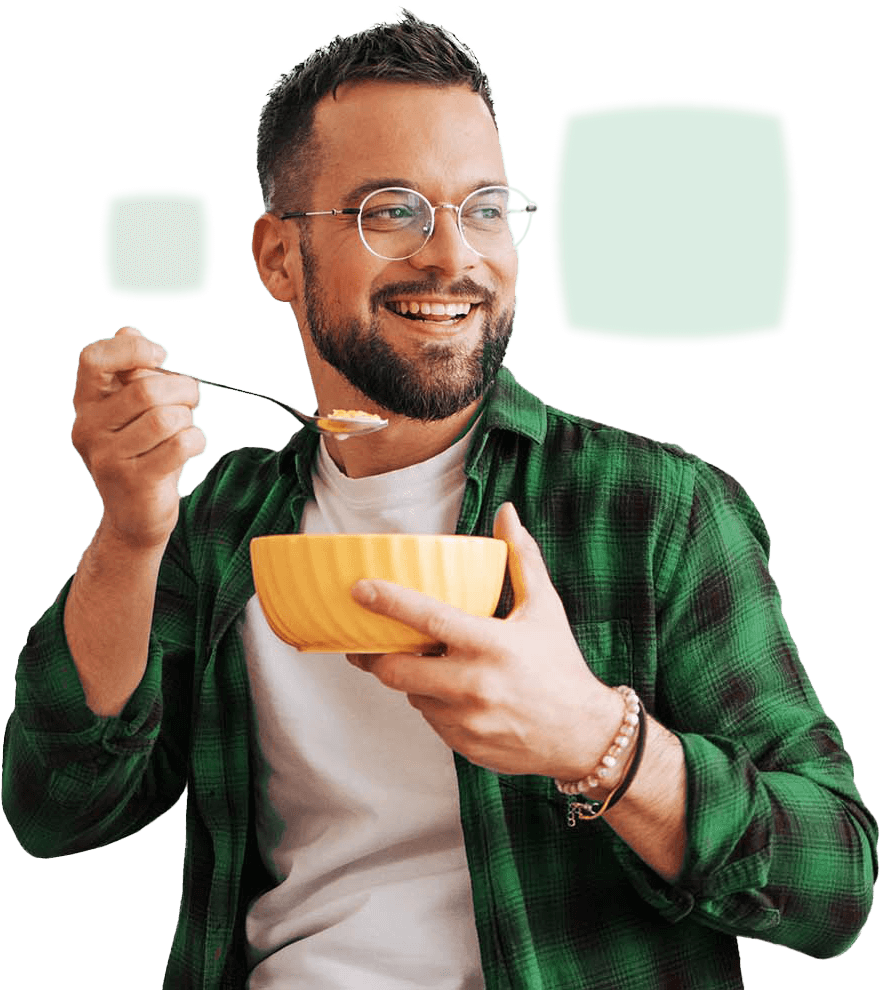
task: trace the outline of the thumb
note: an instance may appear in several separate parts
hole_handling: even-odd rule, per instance
[[[508,566],[514,597],[514,605],[511,615],[536,599],[543,587],[551,583],[540,548],[535,540],[522,524],[512,502],[504,502],[496,512],[493,528],[493,534],[495,538],[504,540],[508,545]]]
[[[495,514],[493,524],[493,538],[506,539],[512,538],[521,530],[525,530],[521,523],[516,509],[512,502],[506,501],[499,506]]]

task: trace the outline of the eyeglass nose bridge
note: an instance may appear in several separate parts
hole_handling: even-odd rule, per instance
[[[461,205],[450,203],[440,203],[432,205],[426,198],[422,197],[429,211],[429,216],[425,223],[420,228],[424,238],[423,243],[412,253],[403,257],[395,258],[389,258],[377,252],[368,242],[362,229],[360,230],[361,240],[370,252],[378,257],[390,260],[405,261],[420,253],[429,243],[436,229],[435,214],[438,209],[453,209],[456,214],[456,224],[459,235],[466,249],[476,254],[480,257],[485,257],[469,244],[465,236],[461,221]]]
[[[484,257],[467,241],[461,222],[461,212],[462,204],[444,203],[433,204],[428,203],[430,210],[430,221],[422,229],[425,239],[423,243],[411,257],[420,252],[428,245],[436,229],[436,210],[451,209],[456,213],[456,225],[461,239],[466,248],[479,256]]]

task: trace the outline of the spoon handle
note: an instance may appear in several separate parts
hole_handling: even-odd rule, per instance
[[[163,368],[158,367],[153,369],[164,374],[177,375],[185,377],[190,377],[201,384],[205,384],[262,398],[274,403],[287,411],[305,425],[310,426],[314,425],[314,420],[310,420],[306,415],[301,413],[292,407],[273,397],[212,381]]]

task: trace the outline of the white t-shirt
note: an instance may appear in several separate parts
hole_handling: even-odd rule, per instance
[[[279,885],[253,902],[246,918],[251,990],[305,988],[316,990],[480,990],[484,987],[461,824],[453,754],[401,692],[393,691],[337,654],[304,654],[280,641],[269,629],[256,596],[247,605],[242,628],[252,696],[258,839],[263,858]],[[471,432],[451,448],[426,462],[378,476],[352,480],[338,470],[321,442],[313,476],[315,497],[305,508],[300,532],[454,532],[464,494],[464,463]]]

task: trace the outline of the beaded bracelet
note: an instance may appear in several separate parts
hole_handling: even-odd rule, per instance
[[[639,722],[639,730],[636,744],[624,777],[619,784],[607,796],[603,803],[598,800],[570,801],[568,812],[568,825],[573,828],[576,823],[576,817],[581,820],[594,820],[600,818],[622,798],[633,780],[641,762],[645,743],[645,719],[644,710],[641,706],[638,714]]]
[[[633,779],[641,761],[645,740],[644,712],[636,694],[630,687],[622,685],[615,689],[624,697],[625,709],[623,721],[608,751],[602,758],[593,773],[580,780],[571,782],[555,781],[558,790],[568,795],[583,795],[588,790],[595,788],[609,776],[618,763],[621,753],[630,748],[633,737],[637,735],[637,744],[630,753],[630,758],[623,777],[602,802],[597,800],[580,803],[570,803],[569,814],[569,825],[573,826],[576,810],[580,819],[594,819],[600,817],[621,798]]]

